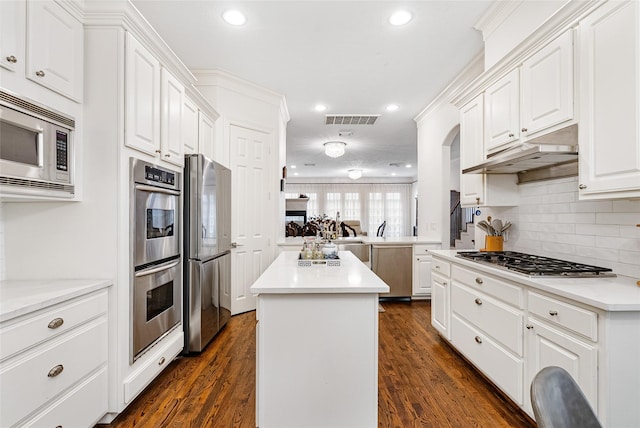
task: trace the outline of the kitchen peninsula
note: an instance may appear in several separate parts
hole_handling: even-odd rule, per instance
[[[317,426],[348,427],[366,427],[377,426],[378,396],[378,294],[388,292],[390,288],[349,251],[339,251],[340,266],[313,265],[309,267],[297,267],[298,251],[283,251],[250,288],[257,296],[257,425],[263,428],[286,426],[306,427]]]

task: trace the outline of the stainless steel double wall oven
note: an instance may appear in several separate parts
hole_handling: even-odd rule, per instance
[[[182,181],[181,174],[132,157],[130,161],[131,199],[132,272],[130,308],[131,322],[131,330],[130,361],[135,361],[147,348],[165,335],[181,321],[182,295],[182,267],[180,237],[181,227],[181,195]]]

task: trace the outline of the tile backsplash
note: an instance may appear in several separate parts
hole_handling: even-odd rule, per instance
[[[480,217],[475,220],[485,219],[489,214],[493,217],[511,221],[514,225],[507,234],[504,249],[530,253],[611,268],[616,274],[640,278],[640,227],[635,226],[640,223],[640,200],[578,201],[577,177],[523,184],[519,186],[520,206],[508,208],[484,208]]]

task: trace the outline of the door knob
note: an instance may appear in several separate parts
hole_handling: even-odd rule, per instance
[[[243,244],[239,244],[235,242],[231,242],[231,244],[230,244],[232,248],[235,248],[243,246]]]

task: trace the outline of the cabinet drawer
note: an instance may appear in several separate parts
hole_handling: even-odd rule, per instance
[[[452,310],[481,330],[488,333],[496,340],[521,357],[523,354],[523,333],[524,313],[512,308],[473,289],[454,283],[451,290],[451,306]]]
[[[59,335],[98,316],[107,312],[108,303],[106,290],[102,292],[66,303],[35,316],[29,315],[21,318],[7,326],[3,326],[0,332],[0,346],[1,351],[0,361],[32,346]]]
[[[429,252],[430,250],[439,249],[441,245],[435,244],[416,244],[413,249],[415,257],[416,256],[430,254]]]
[[[519,286],[510,284],[489,275],[463,268],[458,266],[453,266],[453,279],[474,289],[480,290],[485,293],[505,302],[515,306],[520,309],[524,309],[524,294],[523,289]]]
[[[0,417],[0,427],[11,426],[89,374],[107,361],[107,324],[106,317],[96,320],[36,349],[24,357],[20,356],[4,362],[0,367],[0,400],[3,404],[3,410]],[[62,371],[55,375],[54,368],[62,366]]]
[[[26,422],[23,427],[90,427],[95,425],[99,419],[107,413],[108,399],[108,382],[107,369],[105,367],[81,383],[75,388],[61,397],[43,412]]]
[[[452,342],[466,357],[504,392],[508,395],[519,405],[523,405],[523,383],[524,369],[523,360],[514,356],[500,347],[487,336],[470,325],[453,313],[451,319],[451,332]]]
[[[597,341],[597,313],[561,301],[556,299],[533,292],[529,292],[528,300],[529,312],[545,320],[579,334],[592,340]]]
[[[431,265],[432,271],[437,272],[448,277],[450,276],[451,272],[451,267],[450,263],[442,260],[441,259],[433,258],[432,267]]]

